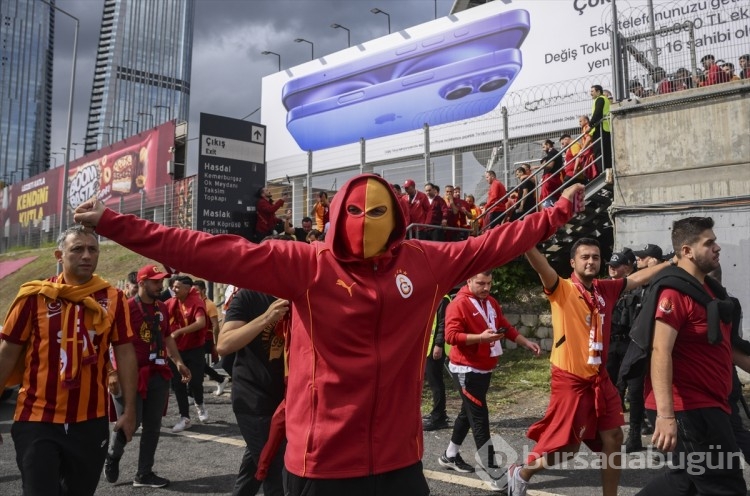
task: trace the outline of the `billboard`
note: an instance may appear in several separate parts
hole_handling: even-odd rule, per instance
[[[197,209],[196,222],[198,230],[214,234],[235,234],[250,238],[252,234],[256,200],[255,193],[265,185],[265,148],[266,128],[262,125],[233,118],[209,114],[200,113],[200,144],[197,182]]]
[[[171,182],[166,163],[172,158],[170,150],[174,143],[174,122],[169,122],[79,158],[70,163],[68,179],[68,211],[72,212],[81,203],[94,196],[115,209],[120,201],[136,200],[138,204],[143,194],[146,206],[164,197],[158,189]],[[51,216],[55,216],[55,222],[59,222],[59,215],[62,201],[63,167],[58,167],[4,188],[0,197],[0,215],[7,237],[11,224],[27,227],[30,223],[37,227],[41,221],[49,224]]]
[[[610,0],[507,0],[495,1],[375,39],[263,78],[262,91],[263,122],[272,134],[268,142],[267,160],[269,177],[303,173],[307,163],[305,152],[314,151],[317,172],[349,165],[359,157],[359,140],[367,140],[367,161],[393,159],[422,152],[421,133],[424,124],[429,124],[432,152],[480,144],[502,138],[500,108],[508,101],[526,100],[526,91],[551,82],[588,79],[577,95],[569,95],[567,89],[540,91],[527,98],[535,117],[513,127],[514,138],[578,126],[574,114],[589,112],[588,87],[611,79],[610,38],[612,12]],[[743,6],[730,0],[653,0],[656,30],[691,18],[697,28],[695,47],[699,58],[706,53],[721,52],[731,43],[726,37],[714,36],[718,16],[741,19]],[[618,24],[623,35],[648,30],[647,0],[631,0],[618,6]],[[549,108],[573,97],[581,103],[566,123],[550,116]],[[670,74],[680,66],[690,67],[688,60],[672,58],[662,63]]]

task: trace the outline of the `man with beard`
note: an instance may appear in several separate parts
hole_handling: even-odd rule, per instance
[[[741,352],[732,348],[733,318],[726,318],[726,312],[734,313],[734,304],[718,282],[706,275],[719,267],[720,247],[713,229],[714,221],[709,217],[690,217],[673,222],[672,243],[677,263],[663,279],[675,273],[675,277],[684,277],[708,293],[711,301],[705,306],[685,292],[656,280],[651,293],[644,303],[642,311],[653,315],[653,340],[649,376],[645,386],[647,409],[656,411],[652,441],[656,449],[680,455],[675,466],[651,479],[639,495],[677,495],[700,494],[723,495],[746,494],[746,485],[743,478],[742,459],[731,425],[728,398],[732,388],[733,358]]]
[[[422,469],[423,437],[420,410],[424,361],[434,311],[442,297],[459,282],[490,267],[503,265],[553,234],[574,215],[573,201],[583,201],[583,186],[577,185],[567,189],[556,207],[530,215],[522,221],[501,225],[478,237],[455,243],[437,243],[405,239],[407,219],[390,185],[378,175],[364,174],[353,177],[339,190],[331,203],[329,232],[324,241],[307,244],[271,240],[257,245],[233,235],[217,235],[168,227],[109,210],[93,198],[77,208],[76,221],[97,228],[97,232],[144,255],[157,258],[180,271],[276,296],[291,302],[292,325],[286,405],[286,489],[288,495],[313,494],[338,495],[364,494],[395,496],[425,496],[430,492]]]
[[[550,360],[552,365],[550,403],[544,418],[530,427],[528,437],[538,442],[524,465],[511,465],[508,471],[508,496],[525,496],[529,479],[539,471],[572,458],[584,441],[593,452],[601,452],[606,458],[602,463],[602,484],[604,496],[616,496],[620,475],[620,451],[623,438],[622,426],[624,421],[619,394],[609,377],[606,368],[612,313],[621,293],[635,288],[649,281],[664,265],[643,270],[622,279],[598,280],[601,266],[600,246],[596,239],[582,238],[573,243],[570,254],[573,271],[570,279],[562,279],[551,266],[543,254],[534,248],[526,253],[527,259],[539,275],[552,309],[553,345]]]

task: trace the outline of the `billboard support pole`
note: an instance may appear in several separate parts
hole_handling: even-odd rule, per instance
[[[424,172],[425,182],[432,182],[432,173],[430,165],[430,126],[426,122],[423,126],[424,134]]]
[[[360,174],[364,173],[366,165],[366,142],[364,138],[360,138]]]
[[[509,129],[509,125],[508,112],[507,107],[503,106],[501,109],[502,120],[503,130],[503,151],[504,173],[504,184],[508,186],[510,177],[509,170],[510,166],[509,147],[508,139]]]

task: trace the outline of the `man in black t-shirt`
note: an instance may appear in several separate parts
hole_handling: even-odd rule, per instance
[[[516,220],[526,213],[532,211],[536,203],[535,186],[534,182],[526,168],[521,166],[516,169],[515,174],[519,182],[519,185],[516,190],[518,194],[518,199],[511,217],[511,220]]]
[[[241,289],[234,296],[226,312],[225,320],[218,339],[217,350],[222,356],[236,351],[232,375],[232,407],[243,437],[247,445],[232,495],[256,494],[260,484],[254,477],[261,452],[268,439],[272,416],[284,397],[284,366],[285,339],[290,323],[288,302],[263,293]],[[282,474],[284,449],[282,445],[273,460],[263,484],[263,494],[269,496],[283,495]]]

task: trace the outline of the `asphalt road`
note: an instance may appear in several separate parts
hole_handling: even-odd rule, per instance
[[[206,423],[197,422],[197,415],[193,414],[194,427],[180,434],[172,434],[171,427],[177,420],[174,398],[170,398],[169,414],[163,419],[162,434],[156,456],[155,472],[171,480],[171,485],[162,489],[133,488],[131,484],[136,470],[138,433],[127,447],[120,465],[121,474],[119,483],[109,484],[102,476],[97,495],[167,495],[182,494],[223,495],[230,494],[245,445],[232,415],[228,390],[221,398],[212,396],[214,383],[208,380],[205,385],[206,393],[206,405],[210,418]],[[442,469],[436,461],[450,440],[451,429],[425,433],[424,468],[433,496],[474,496],[494,494],[486,490],[486,484],[478,474],[460,474]],[[589,467],[594,458],[590,452],[585,451],[566,468],[553,469],[534,478],[530,487],[529,495],[547,496],[554,495],[586,496],[601,494],[599,469]],[[9,432],[15,401],[10,400],[0,404],[0,431],[3,435],[4,443],[0,448],[0,495],[9,496],[21,494],[20,474],[15,462],[15,453]],[[538,416],[493,419],[492,426],[496,451],[502,451],[511,457],[532,447],[525,437],[525,430]],[[628,457],[628,467],[622,473],[620,496],[634,495],[660,469],[643,467],[650,458],[642,455]],[[473,440],[469,436],[462,450],[463,458],[470,463],[474,458]],[[750,470],[745,467],[746,480],[750,480]]]

